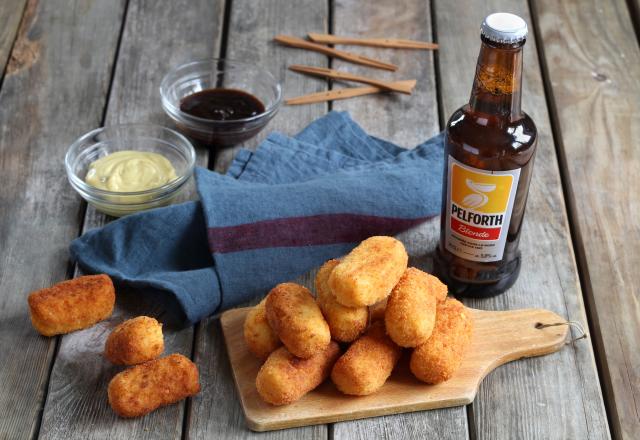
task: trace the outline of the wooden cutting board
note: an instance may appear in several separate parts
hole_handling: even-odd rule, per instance
[[[460,368],[449,381],[436,385],[427,385],[415,379],[408,367],[409,349],[382,389],[372,395],[361,397],[346,396],[340,393],[329,380],[294,403],[278,407],[265,403],[256,392],[255,379],[262,362],[248,351],[243,336],[243,325],[246,314],[250,308],[241,308],[225,312],[220,318],[235,381],[249,428],[255,431],[267,431],[308,425],[329,423],[377,416],[464,405],[472,402],[482,379],[495,368],[503,364],[520,358],[538,356],[555,352],[564,345],[568,330],[567,326],[558,326],[539,328],[541,324],[561,323],[566,321],[555,313],[542,309],[528,309],[509,311],[485,311],[469,309],[475,318],[475,328],[471,346]]]

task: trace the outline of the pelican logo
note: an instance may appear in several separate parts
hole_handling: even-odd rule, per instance
[[[448,229],[445,242],[448,250],[461,257],[475,261],[499,261],[502,257],[508,227],[520,170],[496,171],[491,172],[470,167],[459,162],[449,156],[449,175],[447,193],[447,219]]]
[[[496,184],[486,184],[475,182],[470,179],[466,179],[466,186],[474,192],[464,197],[462,201],[463,206],[470,209],[479,208],[487,204],[490,198],[485,194],[496,190]]]

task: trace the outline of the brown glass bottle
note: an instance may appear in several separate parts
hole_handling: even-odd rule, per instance
[[[519,275],[521,260],[518,245],[532,171],[537,141],[537,132],[533,120],[521,110],[522,72],[522,51],[526,35],[526,24],[518,17],[507,14],[492,14],[514,17],[525,27],[513,34],[514,26],[500,29],[500,20],[491,20],[489,15],[483,24],[480,49],[473,86],[469,103],[454,112],[447,124],[445,140],[445,168],[443,182],[443,204],[441,220],[441,235],[435,258],[435,273],[448,285],[450,292],[458,296],[487,297],[496,295],[511,287]],[[488,22],[494,25],[494,30],[486,27]]]

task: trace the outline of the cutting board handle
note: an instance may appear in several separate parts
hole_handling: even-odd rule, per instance
[[[481,370],[478,375],[478,384],[490,372],[499,366],[511,361],[528,357],[540,356],[558,351],[565,345],[570,325],[557,325],[547,326],[551,324],[568,324],[567,320],[555,313],[544,309],[526,309],[507,311],[487,311],[472,309],[475,321],[474,350],[469,354],[475,358],[471,363]],[[497,328],[500,336],[496,337]]]

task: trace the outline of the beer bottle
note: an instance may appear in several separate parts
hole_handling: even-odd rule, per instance
[[[521,259],[518,245],[537,143],[537,132],[533,120],[521,110],[522,68],[522,52],[527,34],[527,25],[521,17],[506,13],[495,13],[486,17],[481,26],[481,46],[469,103],[455,111],[447,123],[445,141],[445,154],[440,241],[435,256],[435,269],[438,276],[448,284],[450,292],[458,296],[487,297],[501,293],[513,285],[520,271]]]

